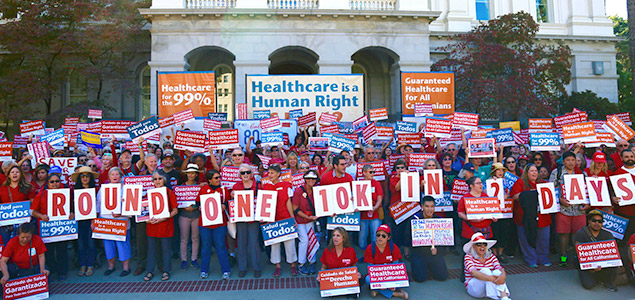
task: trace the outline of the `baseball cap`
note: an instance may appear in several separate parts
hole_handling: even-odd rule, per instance
[[[387,234],[391,234],[391,230],[389,226],[385,224],[383,224],[378,227],[377,232],[379,231],[383,231],[387,233]]]
[[[593,156],[592,161],[598,163],[605,163],[607,162],[605,154],[601,152],[595,152]]]
[[[471,163],[467,163],[463,165],[462,169],[468,171],[475,172],[475,166]]]
[[[162,159],[163,157],[163,159],[167,157],[174,157],[174,153],[172,149],[166,149],[164,152]]]
[[[49,170],[49,174],[61,174],[63,172],[61,168],[62,167],[56,166],[52,166]]]

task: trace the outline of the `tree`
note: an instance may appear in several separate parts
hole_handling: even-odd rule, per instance
[[[449,53],[449,57],[433,64],[432,70],[451,70],[455,72],[455,88],[456,110],[461,111],[469,111],[479,113],[483,119],[509,120],[518,120],[520,116],[550,116],[557,112],[558,101],[566,92],[565,87],[571,80],[570,64],[571,51],[568,46],[559,44],[547,45],[537,41],[536,36],[539,26],[527,12],[520,12],[502,16],[482,24],[467,33],[455,35],[452,39],[456,42],[440,49]]]
[[[635,50],[635,0],[628,0],[627,3],[628,31],[629,43],[630,49]],[[631,51],[629,56],[630,60],[630,68],[631,74],[635,72],[635,51]],[[631,95],[635,90],[635,81],[630,80],[632,81],[631,90]]]
[[[631,69],[631,54],[629,27],[629,22],[626,20],[618,16],[613,16],[609,18],[614,21],[614,35],[625,38],[626,39],[616,43],[616,70],[619,77],[618,80],[618,91],[619,99],[618,110],[621,112],[630,112],[632,116],[635,116],[635,98],[633,95],[633,81]]]
[[[607,98],[599,97],[595,92],[588,90],[581,92],[572,92],[571,95],[564,96],[561,102],[559,112],[560,116],[569,113],[575,108],[585,111],[588,115],[588,118],[592,120],[606,120],[606,115],[613,114],[620,112],[616,103],[611,103]]]

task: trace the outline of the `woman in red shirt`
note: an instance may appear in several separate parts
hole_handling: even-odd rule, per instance
[[[174,234],[174,222],[173,218],[178,212],[176,197],[164,172],[160,171],[155,171],[152,175],[153,182],[156,188],[166,187],[168,199],[168,207],[170,214],[168,218],[150,218],[147,222],[146,229],[147,241],[147,260],[146,269],[147,273],[143,280],[148,281],[152,279],[156,261],[156,257],[157,247],[161,247],[161,256],[163,272],[161,280],[164,281],[169,280],[171,267],[172,245],[172,238]]]
[[[33,181],[31,181],[31,183],[36,193],[47,184],[46,180],[48,175],[49,166],[45,164],[40,164],[35,168]]]
[[[398,246],[396,248],[390,239],[391,237],[390,233],[391,233],[390,227],[384,224],[378,227],[376,231],[376,241],[375,241],[366,247],[364,255],[364,262],[374,265],[386,264],[390,264],[398,262],[402,259],[401,253]],[[405,299],[408,299],[408,293],[404,291],[392,289],[371,290],[371,296],[375,298],[379,292],[387,298],[391,298],[393,296]],[[370,285],[370,278],[367,274],[365,278],[366,283]]]
[[[261,265],[261,251],[259,239],[262,235],[259,222],[237,222],[236,227],[237,253],[237,258],[239,270],[239,277],[245,277],[247,270],[249,260],[254,270],[254,277],[259,278],[262,270]],[[254,180],[252,168],[246,164],[242,164],[239,168],[239,174],[241,181],[235,184],[232,189],[232,197],[234,197],[234,191],[250,190],[254,191],[254,204],[259,189],[262,189],[262,185],[258,182]]]
[[[463,245],[468,242],[474,233],[480,232],[487,238],[491,238],[493,235],[491,228],[492,221],[497,222],[497,218],[485,219],[484,218],[468,220],[468,216],[466,210],[465,198],[478,197],[488,197],[486,193],[483,192],[483,183],[480,177],[474,176],[466,181],[470,189],[470,192],[464,195],[459,201],[457,210],[459,217],[463,220],[462,225],[461,240]]]
[[[368,237],[370,235],[372,243],[376,241],[376,238],[374,234],[382,223],[379,217],[378,209],[382,206],[383,200],[383,190],[380,183],[374,179],[375,171],[373,165],[367,164],[369,165],[364,165],[362,169],[363,179],[371,181],[371,193],[373,209],[369,211],[365,211],[361,212],[360,222],[361,222],[359,237],[359,245],[361,249],[366,249]]]
[[[319,218],[315,214],[313,190],[314,186],[318,183],[319,179],[318,172],[314,170],[308,170],[303,176],[305,184],[297,188],[294,193],[292,201],[297,227],[299,243],[298,248],[298,261],[300,264],[299,273],[303,275],[311,274],[315,274],[316,270],[314,265],[316,261],[316,256],[311,257],[309,252],[310,246],[309,231],[314,229],[314,221]],[[309,264],[307,265],[307,260]]]
[[[400,178],[402,172],[407,172],[407,165],[405,159],[398,159],[395,163],[393,167],[393,171],[389,183],[389,188],[391,192],[390,205],[394,204],[401,201],[401,176]],[[398,224],[394,220],[392,217],[389,220],[390,227],[395,231],[394,242],[398,245],[402,245],[402,246],[407,244],[407,240],[405,236],[407,231],[410,221],[409,219],[405,220]],[[404,248],[404,253],[405,257],[409,257],[409,249]]]
[[[36,196],[36,192],[29,183],[25,179],[21,170],[17,165],[12,165],[7,172],[8,176],[7,179],[0,188],[0,203],[10,203],[28,201],[32,199]],[[16,234],[15,229],[13,225],[9,225],[0,227],[0,235],[5,242],[8,242],[12,236]]]
[[[40,237],[34,234],[35,226],[29,223],[24,223],[18,227],[18,235],[10,240],[2,252],[2,256],[0,260],[0,267],[3,276],[0,280],[0,284],[4,285],[10,278],[14,278],[37,274],[39,273],[47,276],[51,273],[45,269],[46,262],[45,253],[47,249]]]
[[[517,226],[519,244],[525,260],[530,267],[537,267],[537,263],[547,266],[551,265],[548,258],[549,250],[549,239],[551,220],[551,216],[548,214],[537,213],[537,232],[535,248],[531,246],[528,241],[526,231],[523,224],[523,218],[524,212],[520,204],[519,197],[522,192],[529,191],[535,191],[537,183],[544,182],[538,178],[538,169],[533,163],[526,166],[522,176],[512,187],[510,195],[514,201],[514,208],[513,219]]]
[[[351,267],[355,266],[358,260],[355,251],[351,245],[348,234],[345,229],[341,227],[338,227],[333,230],[331,239],[327,248],[323,250],[320,260],[322,264],[321,270],[333,269]],[[357,272],[358,279],[361,279],[361,273]],[[317,279],[319,282],[319,275]]]
[[[277,198],[275,220],[276,222],[282,220],[288,219],[294,216],[291,198],[293,195],[293,190],[291,184],[288,182],[280,181],[280,176],[281,170],[280,165],[274,164],[269,166],[268,171],[268,177],[272,184],[265,184],[263,187],[264,190],[277,191]],[[296,265],[297,259],[297,253],[295,247],[295,240],[291,239],[283,242],[285,248],[285,252],[287,263],[291,264],[291,276],[298,276],[298,270]],[[273,275],[275,277],[279,277],[281,274],[281,268],[280,243],[271,245],[271,263],[277,265]]]

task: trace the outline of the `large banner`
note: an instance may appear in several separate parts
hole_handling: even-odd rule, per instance
[[[339,121],[353,121],[362,115],[364,110],[364,83],[362,74],[341,74],[337,75],[247,75],[246,98],[249,118],[253,118],[253,111],[270,110],[272,117],[277,115],[281,118],[285,118],[285,113],[300,108],[307,112],[328,113],[336,114]]]
[[[451,114],[455,112],[454,98],[455,94],[454,85],[454,73],[430,72],[401,72],[402,98],[402,113],[405,115],[414,115],[414,107],[416,103],[427,104],[432,104],[434,115],[442,115]]]
[[[157,96],[159,117],[163,118],[191,108],[195,117],[208,117],[208,113],[215,112],[216,99],[215,96],[215,76],[214,72],[208,71],[200,72],[158,72],[158,92]]]

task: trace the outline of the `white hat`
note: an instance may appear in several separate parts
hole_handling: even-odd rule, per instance
[[[200,172],[199,168],[197,164],[196,164],[191,163],[187,165],[187,169],[183,172],[185,173],[192,172]]]
[[[489,249],[496,244],[496,240],[487,240],[482,233],[478,232],[473,234],[470,241],[466,243],[463,247],[464,252],[466,253],[470,253],[470,248],[472,248],[474,244],[479,243],[487,243],[487,249]]]

